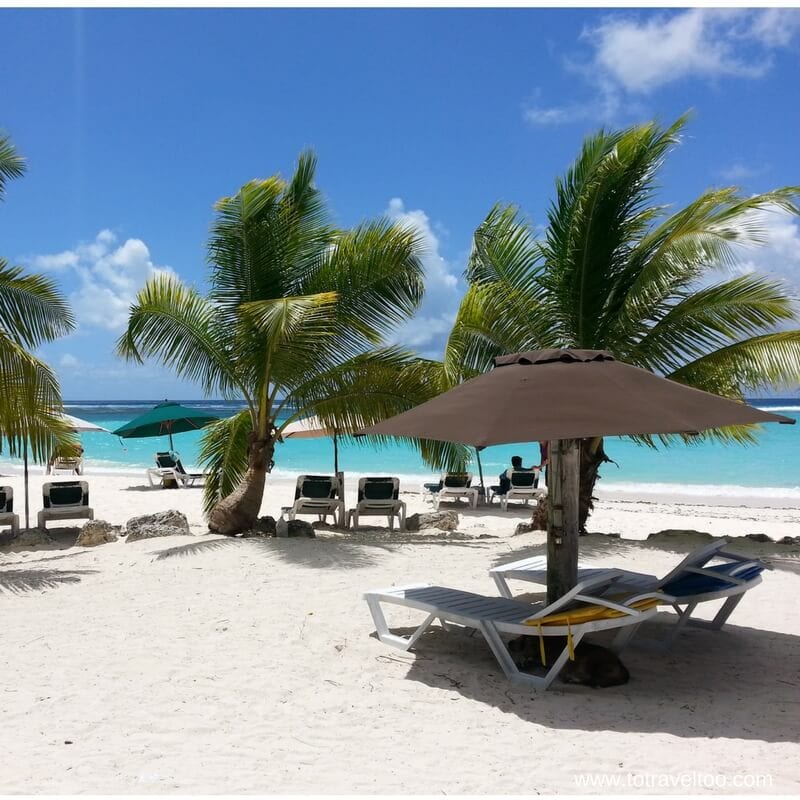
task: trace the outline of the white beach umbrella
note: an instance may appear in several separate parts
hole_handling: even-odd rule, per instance
[[[284,428],[281,435],[283,439],[296,438],[313,438],[332,437],[334,448],[334,459],[335,473],[339,474],[338,461],[338,430],[325,426],[317,416],[310,416],[291,423]]]
[[[108,430],[91,422],[82,419],[69,414],[63,413],[62,416],[65,421],[74,432],[87,432],[94,431],[110,433]]]

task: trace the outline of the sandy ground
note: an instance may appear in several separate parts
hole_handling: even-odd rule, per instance
[[[88,476],[96,517],[119,523],[136,514],[175,507],[188,515],[194,535],[76,549],[66,535],[47,549],[0,548],[0,599],[3,633],[0,717],[0,793],[642,793],[795,793],[800,791],[800,547],[736,540],[730,547],[766,557],[775,568],[741,603],[723,632],[689,628],[668,651],[662,641],[673,616],[665,612],[646,624],[622,657],[633,677],[628,685],[599,690],[559,683],[542,693],[511,688],[481,638],[432,630],[407,654],[377,642],[362,591],[419,579],[493,595],[488,567],[543,551],[543,533],[512,534],[530,512],[458,509],[462,520],[455,534],[393,533],[377,526],[354,534],[319,530],[317,539],[228,540],[205,534],[198,490],[148,490],[139,476]],[[601,500],[592,522],[593,535],[580,540],[584,561],[662,574],[703,538],[695,533],[674,533],[646,543],[646,535],[660,531],[698,531],[735,537],[750,533],[800,535],[799,510],[716,506],[710,497],[706,505]],[[293,493],[290,482],[272,480],[262,512],[275,514]],[[39,508],[41,476],[32,478],[32,514]],[[420,494],[407,492],[410,512],[427,508]],[[2,479],[14,487],[22,509],[20,477]],[[701,616],[712,617],[717,604],[708,603]]]

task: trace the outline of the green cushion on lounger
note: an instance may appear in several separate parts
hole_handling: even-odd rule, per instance
[[[83,490],[80,485],[69,485],[65,484],[58,486],[51,486],[49,493],[49,504],[45,501],[45,506],[55,506],[78,505],[83,503],[84,497]]]

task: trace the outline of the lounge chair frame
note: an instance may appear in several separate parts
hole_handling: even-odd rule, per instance
[[[757,564],[767,567],[763,562],[747,558],[741,555],[722,550],[728,542],[721,540],[696,549],[689,554],[663,578],[648,574],[616,569],[592,568],[578,568],[578,579],[582,581],[591,579],[604,580],[608,583],[607,591],[662,592],[666,598],[665,586],[682,575],[688,573],[699,574],[727,581],[731,586],[719,590],[671,598],[668,604],[677,613],[677,620],[666,641],[669,645],[687,624],[717,630],[722,628],[747,591],[761,583],[762,577],[758,575],[747,580],[738,578],[737,574],[745,571]],[[502,597],[513,598],[508,581],[512,579],[543,585],[547,584],[547,561],[545,556],[537,556],[493,567],[489,571]],[[720,599],[726,599],[712,620],[700,620],[692,616],[699,604]],[[724,576],[705,567],[715,557],[738,563]]]
[[[652,598],[662,600],[662,594],[649,592],[629,597],[624,603],[588,594],[593,586],[607,583],[607,578],[582,581],[556,602],[532,604],[500,597],[491,597],[429,584],[416,584],[369,591],[364,594],[374,622],[379,640],[385,644],[403,650],[408,650],[416,644],[424,632],[437,620],[447,632],[454,626],[480,631],[506,676],[513,685],[522,688],[547,689],[562,669],[569,656],[569,642],[549,667],[544,676],[529,674],[518,669],[502,636],[554,636],[571,637],[573,648],[590,632],[620,629],[611,648],[619,651],[627,644],[640,623],[656,613],[656,607],[641,610],[631,607],[635,602]],[[571,604],[579,602],[607,607],[620,612],[621,616],[567,625],[535,625],[535,620],[546,617]],[[410,636],[402,636],[391,632],[382,607],[383,603],[402,606],[426,612],[427,616]]]
[[[186,488],[194,485],[196,481],[205,479],[205,473],[191,473],[178,469],[177,465],[181,461],[175,454],[166,452],[161,452],[154,455],[154,459],[157,465],[160,457],[167,456],[172,459],[176,466],[170,467],[165,467],[159,466],[148,468],[146,473],[150,487],[154,488],[157,486],[164,489],[164,479],[170,479],[175,481],[180,488]]]
[[[298,514],[306,515],[316,514],[320,521],[326,521],[329,513],[336,524],[340,523],[344,524],[345,510],[344,500],[339,497],[341,490],[341,484],[338,476],[322,476],[300,475],[296,483],[296,491],[302,492],[303,485],[308,479],[318,478],[331,481],[332,487],[331,492],[332,496],[326,498],[306,497],[301,494],[295,500],[293,505],[288,512],[288,520],[294,520]]]
[[[42,486],[43,498],[47,498],[49,505],[38,512],[37,523],[39,529],[46,530],[46,522],[51,521],[57,521],[77,519],[94,519],[94,510],[88,505],[89,487],[86,481],[75,481],[45,482]],[[80,486],[82,493],[82,499],[80,503],[64,504],[54,504],[50,496],[50,492],[53,487],[65,487],[68,486]]]
[[[13,511],[13,487],[9,486],[0,486],[0,491],[5,495],[5,501],[0,508],[0,526],[10,525],[13,536],[15,536],[19,533],[19,515]]]
[[[533,482],[538,485],[539,475],[539,469],[535,468],[531,470],[513,470],[509,478],[511,485],[506,493],[499,495],[501,510],[506,513],[508,506],[508,501],[514,499],[519,500],[523,500],[527,507],[529,500],[538,500],[547,493],[545,488],[537,485],[525,486],[517,486],[514,484],[515,476],[519,474],[523,474],[527,475],[534,474]]]
[[[478,503],[479,491],[477,487],[472,487],[473,473],[469,472],[461,473],[446,473],[441,474],[441,488],[433,494],[433,502],[438,511],[443,498],[447,500],[465,498],[470,502],[472,509],[476,509]],[[446,480],[456,474],[461,475],[466,475],[467,486],[446,486]]]
[[[83,475],[83,457],[58,457],[53,460],[48,473],[54,476],[60,474],[68,474]]]
[[[393,531],[394,518],[397,517],[399,530],[405,530],[406,510],[406,503],[395,496],[399,493],[399,479],[395,477],[389,478],[375,478],[365,477],[359,479],[358,487],[359,497],[363,497],[356,506],[348,511],[346,526],[356,529],[359,527],[359,519],[363,516],[386,516],[390,532]],[[365,487],[370,483],[387,482],[391,479],[393,490],[393,499],[371,499],[365,497]]]

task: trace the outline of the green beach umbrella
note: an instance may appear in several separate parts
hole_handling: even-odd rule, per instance
[[[144,438],[169,435],[170,449],[174,449],[173,442],[173,434],[200,429],[218,420],[218,416],[209,413],[200,409],[182,406],[177,403],[165,401],[113,431],[112,433],[122,438]]]

